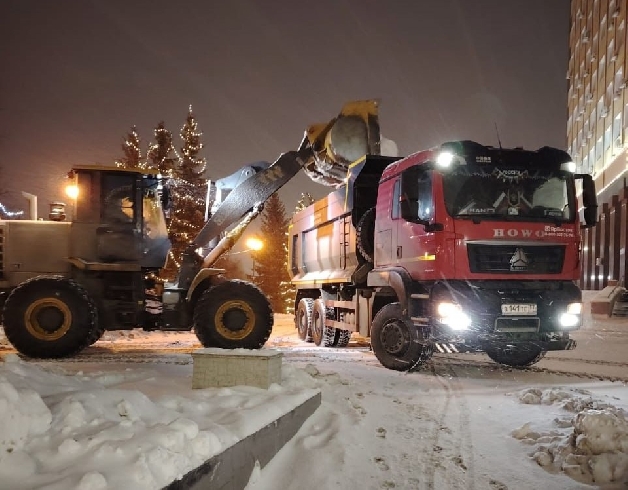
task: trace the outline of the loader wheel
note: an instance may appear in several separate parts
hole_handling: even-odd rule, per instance
[[[422,364],[431,358],[432,352],[431,345],[423,341],[416,326],[408,318],[403,315],[402,308],[399,303],[390,303],[379,310],[372,322],[371,335],[371,346],[377,358],[384,367],[394,370],[405,371]]]
[[[513,367],[527,367],[539,361],[545,356],[546,352],[534,344],[528,344],[513,346],[497,346],[488,348],[484,351],[494,362]]]
[[[255,285],[239,280],[231,280],[223,282],[208,289],[202,293],[195,307],[193,316],[195,333],[203,346],[230,349],[242,348],[247,349],[258,349],[262,347],[271,334],[274,321],[273,313],[270,304],[265,296]]]
[[[313,308],[311,326],[313,343],[318,346],[329,347],[333,347],[338,342],[337,328],[326,326],[325,321],[328,315],[328,311],[322,299],[318,299],[314,301]]]
[[[311,331],[312,316],[314,301],[312,298],[302,298],[298,304],[296,316],[296,320],[298,335],[300,339],[306,342],[312,342],[312,329]]]
[[[356,237],[357,247],[360,254],[367,262],[372,263],[374,259],[374,245],[375,213],[375,208],[371,208],[365,212],[358,222],[356,229]]]
[[[92,343],[92,338],[99,331],[97,309],[87,292],[81,285],[70,279],[52,276],[34,278],[24,282],[12,291],[4,305],[3,316],[5,334],[13,346],[21,353],[27,356],[37,358],[60,358],[74,355]]]

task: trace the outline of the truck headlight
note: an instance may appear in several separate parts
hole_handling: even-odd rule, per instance
[[[575,327],[580,325],[581,323],[582,303],[576,302],[578,303],[570,303],[567,307],[566,311],[561,314],[559,318],[559,323],[561,327],[566,328]]]
[[[440,322],[450,327],[455,330],[465,330],[471,325],[471,320],[469,316],[463,312],[461,307],[457,304],[449,302],[442,302],[437,305],[436,311]]]

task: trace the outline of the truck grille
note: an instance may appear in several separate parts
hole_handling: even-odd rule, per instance
[[[501,245],[468,244],[468,256],[471,273],[521,274],[557,274],[562,271],[566,246],[561,245],[533,246]]]

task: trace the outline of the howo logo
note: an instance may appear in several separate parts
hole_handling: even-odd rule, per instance
[[[510,260],[510,271],[523,271],[527,270],[529,265],[529,261],[527,257],[522,248],[517,248],[514,253]]]
[[[545,230],[537,230],[510,228],[493,228],[494,235],[492,236],[495,238],[502,238],[506,237],[511,238],[520,237],[527,238],[535,236],[539,238],[545,236]]]

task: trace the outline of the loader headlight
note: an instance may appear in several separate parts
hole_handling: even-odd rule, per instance
[[[78,186],[74,184],[69,184],[71,185],[67,185],[65,189],[66,195],[72,199],[76,199],[79,195],[79,191]]]
[[[471,325],[471,318],[463,312],[460,305],[450,302],[442,302],[437,305],[436,311],[439,321],[455,330],[465,330]]]
[[[582,304],[578,302],[576,303],[572,303],[568,305],[566,311],[562,313],[559,318],[559,323],[561,327],[566,328],[575,327],[580,326],[581,322]]]

